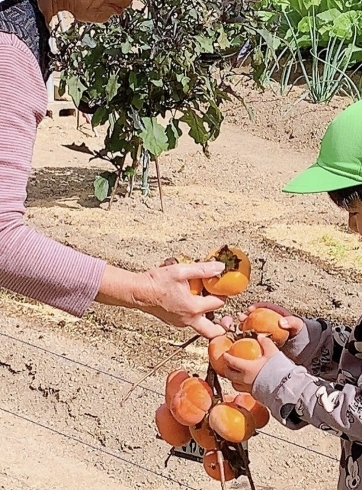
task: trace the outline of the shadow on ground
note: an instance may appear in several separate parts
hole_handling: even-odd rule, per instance
[[[97,175],[104,171],[104,168],[99,168],[95,167],[89,168],[60,167],[44,167],[33,171],[28,183],[27,207],[46,207],[61,206],[64,201],[70,201],[83,207],[92,208],[100,207],[100,203],[93,195],[94,190],[93,183]],[[157,180],[153,177],[149,177],[150,191],[157,191]],[[119,188],[118,195],[126,195],[127,191],[127,182],[122,182]],[[171,179],[161,178],[162,185],[172,185]]]

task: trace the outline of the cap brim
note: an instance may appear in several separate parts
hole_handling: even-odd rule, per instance
[[[299,194],[303,194],[327,192],[350,187],[362,184],[362,182],[348,177],[336,174],[325,169],[317,163],[315,163],[291,181],[283,188],[283,192]]]

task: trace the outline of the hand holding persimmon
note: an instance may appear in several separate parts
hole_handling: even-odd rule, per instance
[[[270,338],[260,335],[259,334],[258,339],[246,338],[235,342],[232,347],[237,344],[242,346],[233,349],[224,354],[225,361],[228,367],[225,370],[226,377],[231,381],[234,388],[239,391],[251,392],[255,380],[260,372],[271,358],[279,352],[279,350]],[[246,342],[243,341],[249,341],[250,348],[246,348]]]
[[[287,309],[281,306],[274,304],[270,302],[260,302],[252,304],[248,308],[246,312],[239,314],[239,320],[242,325],[247,320],[250,315],[254,313],[257,309],[267,309],[272,311],[280,315],[278,324],[281,329],[287,331],[289,335],[289,339],[296,337],[304,327],[304,321],[299,317],[295,316]],[[221,323],[224,328],[230,321],[229,317],[225,317],[225,321],[224,318]]]
[[[257,308],[249,314],[243,323],[241,323],[240,327],[244,332],[251,331],[261,334],[268,334],[280,349],[285,344],[289,337],[289,332],[279,326],[279,322],[284,318],[278,313],[268,308]]]

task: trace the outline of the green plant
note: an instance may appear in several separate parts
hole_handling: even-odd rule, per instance
[[[362,3],[346,0],[262,0],[256,4],[258,16],[272,39],[267,45],[261,36],[254,48],[253,59],[254,77],[260,86],[264,87],[274,80],[278,71],[281,93],[285,93],[297,82],[303,79],[307,86],[307,94],[312,102],[329,102],[337,93],[350,95],[354,100],[360,98],[360,86],[352,80],[359,69],[359,64],[362,59]],[[292,76],[300,72],[301,76],[292,82]]]
[[[104,143],[104,149],[92,156],[110,162],[116,170],[98,176],[94,184],[96,196],[101,202],[111,195],[110,206],[120,179],[129,180],[129,193],[133,190],[137,169],[142,168],[142,193],[148,193],[148,171],[150,162],[155,162],[159,178],[158,157],[164,152],[175,148],[182,133],[182,123],[188,127],[188,135],[207,152],[208,143],[218,137],[223,118],[220,108],[223,101],[229,97],[225,78],[221,71],[226,61],[237,53],[240,43],[240,25],[232,20],[240,15],[242,2],[238,1],[223,8],[222,2],[201,0],[142,0],[142,7],[138,10],[134,8],[127,9],[122,17],[114,17],[107,25],[74,24],[68,33],[56,33],[57,46],[56,65],[63,73],[61,91],[67,89],[77,105],[87,105],[93,113],[92,126],[107,124],[107,133]]]
[[[348,247],[344,244],[331,236],[327,234],[326,234],[322,236],[322,243],[328,248],[327,253],[331,258],[338,260],[342,259],[346,256],[348,251]]]
[[[258,14],[264,21],[265,29],[269,31],[273,41],[267,46],[260,38],[256,57],[259,61],[259,71],[254,74],[261,86],[266,86],[274,79],[275,73],[279,72],[280,91],[285,94],[294,84],[303,79],[307,86],[306,96],[314,103],[328,102],[337,94],[343,94],[348,95],[355,100],[360,98],[360,87],[353,81],[353,77],[359,68],[359,61],[361,54],[361,49],[358,44],[360,37],[360,23],[362,13],[355,10],[343,12],[347,7],[347,1],[302,0],[287,2],[283,0],[267,1],[258,2]],[[301,71],[301,75],[292,82],[292,75]],[[353,66],[355,71],[350,72]]]
[[[325,48],[320,49],[320,41],[319,34],[316,23],[316,16],[313,8],[312,14],[308,17],[310,36],[312,46],[310,50],[311,60],[311,72],[309,73],[304,56],[301,49],[298,45],[295,33],[296,55],[302,71],[302,75],[307,87],[307,94],[313,103],[328,103],[337,94],[342,93],[349,96],[356,101],[360,98],[360,91],[347,72],[352,60],[355,44],[356,34],[350,44],[346,45],[344,39],[339,39],[335,36],[329,33],[329,38]],[[293,29],[286,14],[285,15],[291,30]],[[289,58],[289,64],[291,65],[291,61]]]

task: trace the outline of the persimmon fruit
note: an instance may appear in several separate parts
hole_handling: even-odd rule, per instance
[[[170,409],[173,415],[178,422],[186,426],[191,426],[200,423],[211,407],[213,394],[212,390],[208,384],[203,380],[197,377],[191,377],[182,382],[178,390],[171,400]]]
[[[252,330],[260,334],[270,334],[272,339],[278,347],[282,347],[289,338],[289,332],[279,326],[279,322],[282,317],[283,316],[268,308],[258,308],[249,314],[245,321],[240,326],[244,332]]]
[[[231,347],[233,343],[226,335],[216,337],[209,342],[208,351],[209,360],[211,365],[217,374],[225,378],[225,369],[227,366],[224,359],[224,353],[228,351]]]
[[[196,278],[189,280],[190,292],[194,295],[200,295],[203,290],[203,284],[202,279]],[[194,264],[195,260],[185,255],[181,254],[177,256],[176,255],[175,260],[179,263]]]
[[[204,287],[203,284],[202,279],[197,279],[189,279],[190,292],[194,295],[200,295],[202,292]]]
[[[165,397],[166,404],[170,409],[171,401],[174,396],[179,389],[183,381],[184,381],[190,377],[188,373],[184,370],[177,370],[172,372],[168,375],[166,380]]]
[[[203,459],[203,465],[206,472],[210,477],[218,481],[221,481],[221,469],[218,462],[217,453],[216,449],[211,451],[208,451],[204,454]],[[235,478],[236,474],[228,462],[229,461],[223,460],[224,471],[225,481],[229,481]]]
[[[155,419],[156,425],[158,429],[160,435],[164,441],[173,446],[182,446],[188,443],[191,439],[191,435],[188,427],[185,426],[176,421],[166,404],[163,404],[157,409]]]
[[[232,356],[247,360],[254,360],[262,356],[262,351],[261,347],[259,343],[256,339],[250,338],[243,338],[238,340],[232,344],[230,348],[227,352]]]
[[[255,428],[260,429],[266,426],[270,419],[270,414],[268,409],[263,404],[258,401],[249,393],[240,393],[235,397],[234,402],[238,407],[241,407],[246,409],[253,415],[255,423]]]
[[[205,417],[202,422],[196,425],[189,427],[190,432],[193,440],[201,447],[207,450],[212,450],[216,449],[216,442],[214,434],[210,426],[208,421],[208,417]]]
[[[210,410],[209,419],[209,425],[219,436],[227,441],[235,443],[239,443],[247,441],[252,436],[255,434],[255,423],[253,415],[249,411],[244,408],[240,407],[233,402],[223,402],[216,405]]]
[[[227,245],[217,250],[213,251],[208,255],[207,260],[214,260],[222,262],[225,264],[225,269],[220,276],[216,276],[202,280],[204,287],[210,294],[224,296],[234,296],[239,294],[246,289],[250,281],[251,267],[249,259],[244,252],[236,248],[229,248]]]
[[[196,261],[186,255],[180,254],[176,256],[166,259],[160,267],[164,267],[182,263],[187,264],[194,264]],[[200,295],[203,290],[203,284],[202,279],[196,278],[189,280],[190,292],[195,295]]]

